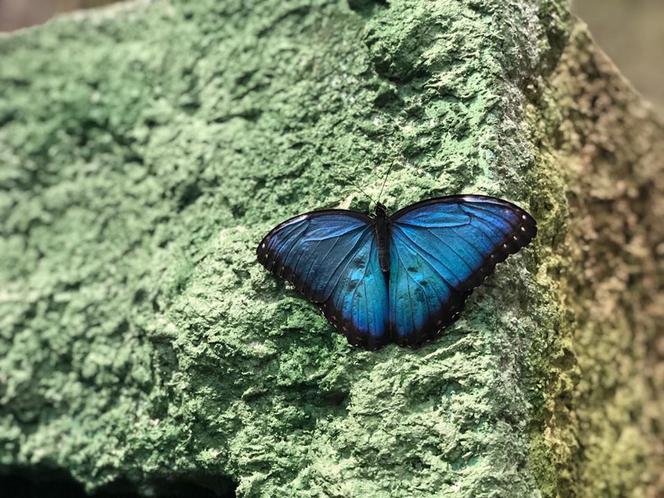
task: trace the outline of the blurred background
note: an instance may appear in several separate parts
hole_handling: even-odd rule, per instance
[[[599,43],[643,95],[654,104],[660,115],[664,116],[664,69],[661,64],[664,59],[664,0],[573,0],[574,12],[589,24],[592,32]],[[0,0],[0,31],[9,31],[44,22],[56,14],[82,8],[91,8],[111,3],[115,0]]]
[[[92,8],[115,2],[118,0],[0,0],[0,31],[10,31],[24,27],[42,23],[59,13],[70,11],[83,8]]]

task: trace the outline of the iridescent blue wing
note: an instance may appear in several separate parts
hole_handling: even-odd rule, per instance
[[[327,210],[307,213],[291,219],[277,226],[262,240],[257,249],[258,259],[268,270],[289,281],[309,300],[318,305],[328,320],[347,337],[350,343],[372,349],[377,348],[387,342],[387,282],[380,268],[372,220],[364,214],[343,210]]]
[[[396,342],[403,345],[414,345],[429,341],[438,335],[442,329],[457,318],[468,295],[494,269],[495,265],[530,242],[536,234],[536,221],[524,210],[506,201],[486,196],[464,195],[438,198],[417,203],[399,211],[391,217],[389,301],[389,318],[391,334]]]

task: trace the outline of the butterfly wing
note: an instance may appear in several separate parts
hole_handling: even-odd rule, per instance
[[[308,299],[319,306],[328,320],[354,344],[373,349],[387,343],[387,282],[380,268],[377,245],[372,220],[364,214],[343,210],[327,210],[308,213],[293,218],[277,226],[262,240],[257,249],[258,259],[268,270],[289,281]]]
[[[536,221],[524,210],[506,201],[488,196],[464,195],[438,198],[417,203],[399,211],[391,217],[389,301],[389,321],[394,340],[402,345],[416,345],[432,339],[446,326],[457,318],[468,295],[494,269],[495,265],[530,242],[536,234]]]

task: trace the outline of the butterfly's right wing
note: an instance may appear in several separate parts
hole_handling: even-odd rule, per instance
[[[257,249],[258,260],[270,271],[292,283],[304,296],[319,306],[328,320],[354,344],[372,349],[379,347],[387,342],[388,301],[387,296],[387,284],[380,267],[372,220],[367,216],[357,212],[342,210],[313,211],[296,217],[277,226],[262,240]]]
[[[397,212],[390,219],[391,232],[390,247],[390,325],[396,342],[403,345],[418,345],[434,338],[459,315],[469,293],[493,272],[495,265],[528,244],[537,233],[536,222],[527,212],[512,203],[493,197],[477,195],[461,195],[431,199],[412,205]]]

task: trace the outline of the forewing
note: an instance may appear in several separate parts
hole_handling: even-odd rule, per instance
[[[401,344],[418,344],[432,339],[446,326],[457,318],[468,295],[494,269],[495,265],[530,242],[536,233],[536,221],[525,211],[511,203],[492,197],[467,195],[446,197],[425,201],[401,210],[391,217],[389,304],[389,321],[395,340]]]
[[[280,224],[263,239],[257,249],[258,259],[267,269],[290,282],[306,297],[320,307],[327,319],[345,335],[351,343],[369,348],[379,347],[387,341],[387,285],[380,268],[371,219],[359,213],[342,210],[328,210],[304,214]]]

